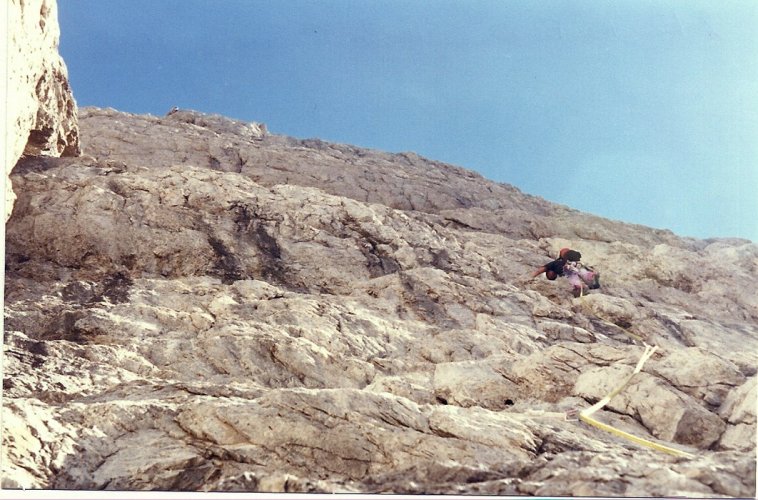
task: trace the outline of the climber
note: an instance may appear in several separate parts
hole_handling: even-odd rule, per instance
[[[579,297],[583,292],[585,286],[590,289],[596,289],[600,287],[599,280],[599,273],[587,267],[580,263],[581,255],[578,251],[572,250],[568,248],[561,248],[558,259],[539,267],[532,275],[533,279],[544,272],[548,280],[554,280],[559,276],[565,276],[573,287],[572,293],[574,297]]]

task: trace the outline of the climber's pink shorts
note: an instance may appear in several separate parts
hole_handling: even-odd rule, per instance
[[[582,267],[576,267],[568,265],[564,267],[564,275],[572,286],[575,288],[582,288],[585,286],[592,284],[595,274],[596,273]]]

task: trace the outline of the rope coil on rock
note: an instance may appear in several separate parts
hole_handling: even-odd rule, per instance
[[[591,416],[611,401],[611,399],[621,392],[637,373],[641,371],[644,364],[653,354],[657,350],[657,346],[650,346],[646,344],[644,353],[643,353],[634,370],[624,382],[595,404],[579,413],[579,419],[586,423],[591,425],[604,431],[612,433],[618,436],[643,446],[677,456],[689,458],[695,458],[692,454],[636,436],[607,424],[598,421]]]
[[[625,388],[635,375],[641,371],[646,362],[659,347],[648,345],[641,336],[633,333],[626,328],[616,324],[594,312],[595,317],[600,321],[619,329],[636,341],[641,343],[645,349],[634,370],[624,382],[599,401],[590,407],[578,412],[578,419],[601,430],[605,431],[640,445],[676,456],[688,458],[696,458],[693,454],[646,439],[640,437],[599,421],[592,417],[594,413],[601,409]],[[565,412],[548,412],[537,410],[529,411],[530,417],[541,417],[562,418],[568,421],[576,420],[577,413],[576,409],[571,409]],[[584,299],[584,287],[581,287],[579,297],[582,303]]]
[[[579,412],[578,417],[582,421],[597,428],[615,435],[640,445],[676,456],[688,458],[694,458],[694,455],[687,452],[645,439],[594,419],[592,415],[610,402],[612,398],[619,394],[628,384],[642,369],[645,363],[654,353],[659,348],[656,346],[651,346],[645,343],[641,337],[610,321],[595,314],[597,318],[606,323],[619,328],[631,337],[644,345],[645,349],[636,366],[632,373],[628,376],[626,380],[594,405]],[[562,414],[566,420],[571,420],[575,414],[575,410],[570,410]],[[580,301],[584,299],[583,286],[580,292]]]

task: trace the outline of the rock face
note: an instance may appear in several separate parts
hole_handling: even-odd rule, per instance
[[[8,139],[4,167],[7,176],[22,155],[77,156],[80,151],[76,104],[69,86],[66,67],[58,52],[58,43],[60,35],[57,14],[57,3],[53,0],[8,0],[7,18],[7,97],[4,101],[5,129]],[[10,181],[6,179],[6,220],[10,215],[15,197]]]
[[[336,144],[271,135],[261,126],[181,110],[160,118],[89,108],[79,115],[85,156],[78,158],[23,158],[12,174],[19,196],[7,229],[4,487],[50,488],[482,494],[558,496],[755,496],[758,245],[743,240],[688,240],[667,232],[605,220],[533,197],[465,170],[406,153],[390,154]],[[602,275],[602,288],[575,300],[564,281],[528,280],[529,273],[565,246],[576,248]],[[564,417],[566,410],[586,408],[604,397],[632,372],[645,343],[660,347],[644,369],[595,417],[624,431],[689,452],[692,458],[671,456]]]

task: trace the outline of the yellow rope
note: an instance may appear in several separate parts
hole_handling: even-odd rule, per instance
[[[609,325],[617,328],[621,330],[635,340],[644,344],[643,338],[633,333],[626,328],[616,324],[604,317],[594,312],[595,317],[599,320]],[[580,291],[580,299],[581,303],[584,303],[584,288],[582,287]]]
[[[594,405],[579,412],[578,416],[580,420],[601,430],[611,433],[640,445],[676,456],[688,458],[696,458],[693,454],[645,439],[594,419],[592,415],[606,405],[625,388],[635,375],[641,371],[645,363],[657,350],[657,346],[645,345],[645,350],[632,373],[622,383]],[[542,417],[553,418],[561,418],[568,421],[575,419],[575,410],[570,410],[566,412],[549,412],[541,410],[530,410],[527,414],[511,415],[520,418],[538,418]]]
[[[624,389],[626,385],[630,382],[634,375],[640,372],[644,364],[652,355],[657,350],[657,346],[653,346],[653,347],[646,345],[645,350],[634,370],[620,386],[615,389],[593,406],[583,411],[584,414],[590,415],[597,411],[607,404],[614,397]]]
[[[595,313],[596,318],[605,323],[609,325],[620,329],[629,336],[635,340],[644,343],[643,337],[637,335],[633,333],[627,329],[618,325],[603,317]]]
[[[594,405],[584,410],[579,413],[579,418],[584,422],[628,440],[649,448],[668,453],[674,455],[689,458],[695,458],[692,454],[639,437],[604,423],[598,421],[591,416],[611,401],[611,399],[621,392],[637,373],[641,371],[644,364],[653,354],[657,350],[657,346],[653,346],[645,345],[645,350],[637,364],[634,370],[624,382]]]
[[[667,446],[639,437],[604,423],[598,421],[582,412],[579,417],[582,421],[603,430],[643,446],[677,456],[688,458],[695,458],[695,456],[687,452]]]
[[[601,316],[595,314],[596,318],[603,322],[620,329],[631,337],[644,345],[645,349],[634,370],[624,382],[595,404],[581,411],[578,416],[580,420],[599,429],[613,434],[642,446],[676,456],[688,458],[696,458],[693,454],[639,437],[594,419],[592,415],[606,405],[625,388],[635,375],[641,371],[646,362],[659,347],[649,345],[644,342],[643,338]],[[567,421],[573,416],[573,412],[560,413],[556,412],[535,412],[530,416],[535,417],[541,416],[553,418],[563,416]],[[579,299],[583,302],[584,296],[584,287],[581,287]]]

